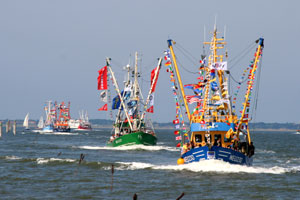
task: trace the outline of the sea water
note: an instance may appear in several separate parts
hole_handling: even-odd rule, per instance
[[[34,132],[23,132],[19,129],[15,136],[11,133],[4,133],[0,141],[0,199],[132,199],[133,195],[137,193],[138,199],[175,199],[183,193],[183,199],[300,199],[300,135],[289,132],[267,132],[261,131],[252,133],[251,137],[256,148],[253,165],[250,167],[231,164],[216,160],[205,161],[186,165],[176,165],[177,160],[180,155],[180,150],[176,146],[175,137],[172,130],[157,130],[158,144],[154,146],[142,146],[106,147],[105,145],[112,131],[108,129],[100,129],[87,132],[73,132],[66,134],[56,133],[41,134]],[[79,163],[81,154],[84,154],[84,159]],[[112,175],[112,164],[114,171]]]

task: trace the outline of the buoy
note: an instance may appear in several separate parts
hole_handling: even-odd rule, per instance
[[[179,158],[177,161],[177,164],[180,165],[184,164],[184,159],[183,158]]]

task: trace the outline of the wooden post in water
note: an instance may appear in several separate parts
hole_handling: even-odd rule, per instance
[[[0,137],[2,137],[2,121],[0,121]]]
[[[137,194],[135,193],[133,197],[133,200],[137,200]]]
[[[6,132],[7,134],[10,130],[10,121],[8,120],[6,124]]]
[[[113,189],[113,178],[114,170],[114,166],[112,163],[111,170],[112,175],[111,178],[111,192]]]
[[[16,120],[14,120],[13,127],[13,134],[16,135]]]

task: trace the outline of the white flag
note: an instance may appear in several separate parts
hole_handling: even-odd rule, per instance
[[[100,95],[100,100],[104,102],[107,102],[107,90],[105,90],[101,92]]]
[[[218,62],[212,63],[209,67],[211,68],[209,69],[222,70],[227,70],[227,61],[223,62]]]

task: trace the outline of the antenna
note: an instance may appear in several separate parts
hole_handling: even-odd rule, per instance
[[[216,33],[217,29],[217,15],[216,13],[215,18],[214,30]]]

